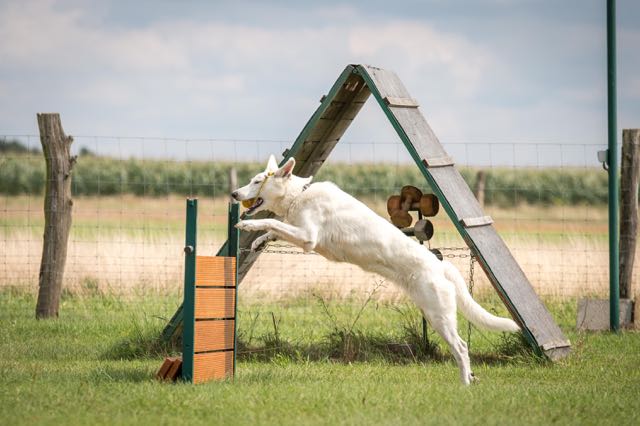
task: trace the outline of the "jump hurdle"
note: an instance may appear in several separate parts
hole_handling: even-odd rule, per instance
[[[164,380],[176,380],[180,378],[186,382],[197,383],[234,377],[236,361],[237,266],[238,244],[238,230],[234,227],[238,220],[239,204],[230,204],[228,218],[228,238],[225,255],[209,256],[197,256],[197,199],[188,199],[186,205],[186,220],[184,294],[181,326],[182,358],[166,358],[157,374],[158,378]]]
[[[308,121],[291,147],[283,152],[283,163],[291,157],[296,159],[294,174],[301,177],[315,176],[371,95],[375,99],[453,223],[514,319],[522,328],[524,336],[535,351],[553,361],[566,357],[571,351],[570,343],[533,289],[532,285],[495,229],[492,218],[486,215],[466,183],[420,111],[418,102],[412,98],[396,74],[390,71],[366,65],[353,64],[346,67],[327,94],[321,97],[319,106]],[[260,253],[247,251],[238,256],[237,268],[238,282],[242,280],[257,259]],[[182,321],[183,309],[179,308],[163,332],[163,338],[170,339]],[[264,233],[260,231],[242,233],[241,247],[250,247],[252,242]],[[273,213],[265,211],[256,214],[253,218],[275,217]],[[218,255],[225,255],[228,246],[223,246]]]

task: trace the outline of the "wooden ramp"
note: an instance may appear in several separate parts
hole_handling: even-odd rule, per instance
[[[477,259],[513,317],[522,326],[524,335],[535,350],[553,360],[560,359],[570,352],[570,344],[534,291],[529,281],[496,231],[490,217],[486,216],[467,185],[433,132],[419,109],[418,102],[412,98],[398,77],[392,72],[365,65],[349,65],[344,70],[327,95],[322,97],[320,105],[307,123],[291,148],[283,153],[284,160],[294,156],[297,164],[293,174],[304,177],[315,175],[352,122],[368,98],[373,95],[458,230]],[[242,280],[260,253],[241,252],[238,263],[238,283]],[[240,247],[248,247],[262,232],[244,233],[240,237]],[[261,212],[255,218],[273,217],[267,213]]]

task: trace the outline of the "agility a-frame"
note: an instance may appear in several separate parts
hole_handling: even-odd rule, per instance
[[[570,352],[570,344],[533,289],[528,279],[495,229],[491,218],[485,214],[468,186],[421,113],[417,101],[411,97],[398,77],[392,72],[365,65],[349,65],[344,70],[327,95],[322,97],[320,105],[303,129],[292,147],[283,153],[284,161],[291,157],[297,159],[294,174],[303,177],[315,175],[368,99],[372,95],[380,106],[457,229],[476,258],[513,317],[522,328],[525,337],[535,350],[553,360],[561,359]],[[260,253],[243,251],[238,258],[238,284],[242,280]],[[181,322],[182,314],[179,309],[163,332],[165,337],[170,337]],[[262,232],[242,232],[240,239],[240,247],[248,247]],[[254,217],[261,218],[273,216],[265,212],[260,212]],[[218,254],[223,255],[228,251],[225,243]]]

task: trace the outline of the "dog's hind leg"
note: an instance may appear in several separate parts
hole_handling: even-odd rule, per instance
[[[443,338],[447,342],[459,368],[461,380],[465,385],[469,385],[475,378],[471,370],[467,344],[459,335],[457,331],[457,322],[455,314],[451,315],[439,316],[430,321],[433,327]]]
[[[459,368],[461,380],[463,384],[468,385],[475,379],[471,369],[467,344],[459,335],[457,329],[456,300],[455,292],[451,286],[421,286],[411,292],[414,300],[436,332],[441,336],[449,346],[452,354]]]

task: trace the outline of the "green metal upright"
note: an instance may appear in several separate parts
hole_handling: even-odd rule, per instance
[[[617,332],[619,328],[619,195],[617,141],[617,104],[616,81],[616,4],[615,0],[607,0],[607,70],[608,82],[607,86],[608,100],[608,180],[609,202],[609,250],[610,294],[610,330]]]
[[[227,250],[228,248],[227,257],[234,257],[236,261],[235,276],[235,280],[236,286],[235,290],[234,315],[234,341],[233,345],[234,349],[233,372],[234,378],[235,378],[237,355],[237,328],[238,318],[237,314],[238,298],[238,278],[237,267],[239,260],[239,230],[235,227],[239,220],[239,203],[230,203],[228,211],[228,235]]]
[[[182,353],[183,353],[182,376],[185,381],[193,381],[194,352],[195,314],[194,310],[195,290],[196,254],[197,220],[197,199],[187,199],[186,206],[186,214],[185,258],[184,291]]]

